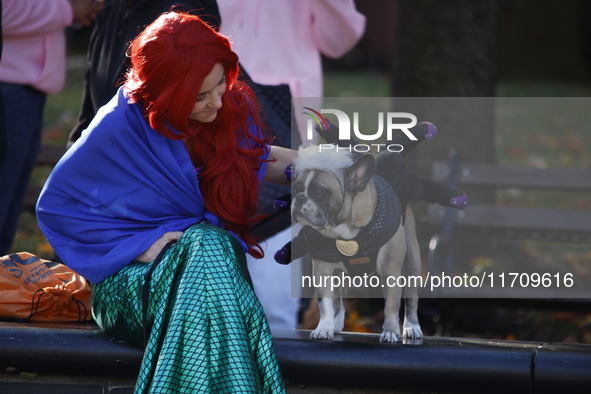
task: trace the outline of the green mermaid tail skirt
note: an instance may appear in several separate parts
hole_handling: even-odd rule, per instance
[[[154,269],[149,285],[149,301],[147,312],[148,342],[134,393],[282,393],[286,391],[275,354],[270,331],[264,312],[251,286],[242,248],[234,238],[225,231],[210,225],[195,225],[188,229],[176,244],[169,249]],[[143,347],[142,302],[142,288],[145,273],[155,264],[133,262],[114,275],[94,287],[93,302],[93,315],[98,325],[110,335]]]

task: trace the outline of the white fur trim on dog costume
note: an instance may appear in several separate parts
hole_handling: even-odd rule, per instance
[[[344,168],[347,168],[353,164],[353,160],[351,157],[349,152],[343,150],[327,151],[320,152],[319,146],[315,145],[311,145],[305,148],[300,147],[298,151],[298,157],[293,160],[297,171],[301,171],[311,169],[326,171],[334,174],[337,173]]]

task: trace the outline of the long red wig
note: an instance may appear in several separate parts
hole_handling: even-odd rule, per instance
[[[239,74],[238,57],[231,49],[230,41],[196,16],[180,12],[168,12],[160,16],[132,41],[130,48],[131,67],[127,73],[126,90],[131,101],[142,104],[151,127],[170,139],[184,139],[195,166],[200,168],[200,188],[207,209],[222,219],[225,228],[236,233],[248,244],[250,254],[256,257],[262,257],[262,249],[250,236],[249,227],[261,217],[255,216],[258,191],[258,180],[255,171],[260,168],[268,140],[263,133],[264,127],[259,115],[259,109],[254,93],[245,83],[237,80]],[[217,63],[223,65],[227,89],[222,98],[222,106],[213,122],[203,123],[190,119],[190,114],[196,102],[204,79]],[[256,131],[250,133],[249,126]]]

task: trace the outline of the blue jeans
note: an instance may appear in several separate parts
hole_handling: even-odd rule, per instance
[[[34,166],[41,146],[41,135],[43,124],[43,114],[46,98],[45,94],[28,86],[0,83],[0,87],[4,98],[6,121],[7,153],[4,161],[0,167],[0,256],[9,253],[16,231],[22,203],[29,181]]]

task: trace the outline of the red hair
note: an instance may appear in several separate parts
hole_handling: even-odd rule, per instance
[[[261,217],[255,217],[258,192],[258,180],[256,171],[260,168],[268,140],[260,131],[265,129],[259,115],[259,109],[254,93],[245,83],[237,80],[239,72],[238,57],[232,50],[228,39],[209,26],[196,16],[180,12],[168,12],[160,16],[132,41],[130,48],[131,67],[127,74],[126,91],[133,102],[143,104],[145,114],[152,128],[171,139],[184,139],[195,166],[202,168],[199,178],[201,192],[208,210],[221,218],[225,228],[236,233],[248,244],[250,254],[261,258],[263,254],[260,247],[250,236],[249,227]],[[197,100],[202,83],[217,63],[224,67],[227,89],[222,98],[222,106],[213,122],[203,123],[190,119],[190,114]],[[256,130],[254,134],[248,128]]]

